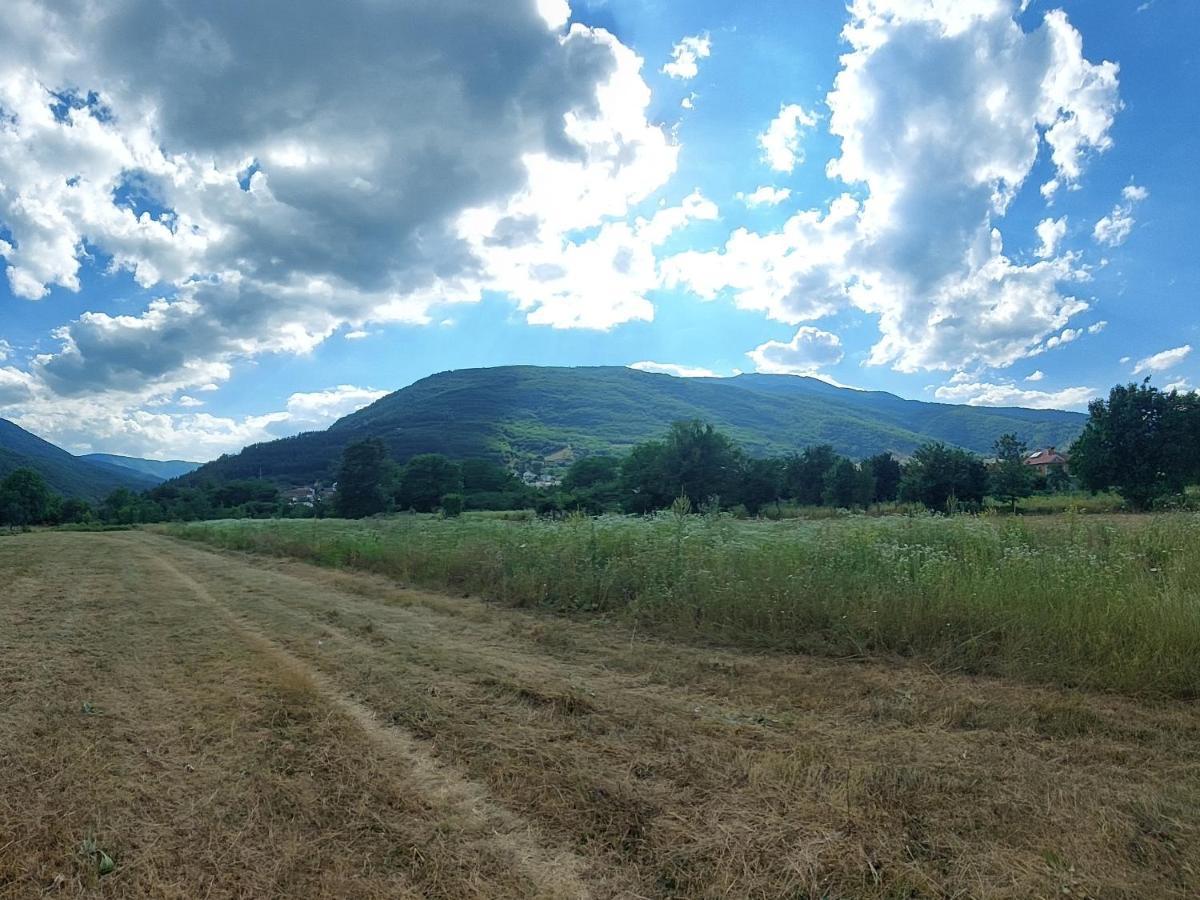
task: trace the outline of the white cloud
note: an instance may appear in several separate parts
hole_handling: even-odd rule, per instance
[[[1038,257],[1044,259],[1054,257],[1057,252],[1058,245],[1066,233],[1067,219],[1065,216],[1056,220],[1049,218],[1041,220],[1036,227],[1036,232],[1041,244],[1035,252]]]
[[[772,186],[764,185],[749,194],[737,191],[736,198],[745,203],[748,207],[769,206],[775,206],[787,200],[792,194],[789,188],[779,188]]]
[[[773,170],[781,172],[790,172],[804,161],[802,142],[805,131],[817,125],[817,117],[798,104],[782,105],[778,114],[759,137],[759,143],[763,153],[763,158]]]
[[[359,329],[346,332],[343,336],[345,340],[355,341],[364,339],[370,336],[370,332]]]
[[[935,392],[936,398],[947,402],[962,403],[973,406],[1019,406],[1038,409],[1072,409],[1084,406],[1097,395],[1095,389],[1084,387],[1071,387],[1052,392],[1022,389],[1011,383],[999,383],[973,382],[939,387]]]
[[[1045,373],[1040,370],[1036,370],[1024,379],[1029,382],[1037,382],[1042,381],[1045,377]]]
[[[0,368],[0,413],[28,430],[75,453],[92,449],[158,459],[183,458],[203,461],[257,442],[270,440],[300,431],[319,429],[388,393],[344,384],[324,391],[291,394],[283,410],[237,418],[193,412],[180,413],[154,412],[144,408],[158,403],[123,404],[110,396],[107,402],[97,403],[95,398],[64,398],[45,395],[44,388],[35,385],[15,406],[9,403],[4,392],[4,370]],[[202,403],[184,395],[175,404],[190,409]]]
[[[1043,141],[1049,149],[1057,181],[1070,188],[1078,181],[1088,156],[1111,146],[1109,130],[1118,106],[1116,65],[1085,60],[1080,36],[1060,10],[1047,13],[1037,29],[1026,33],[1017,22],[1015,0],[974,0],[960,3],[899,0],[854,0],[844,35],[851,47],[828,97],[831,135],[841,140],[841,154],[828,165],[828,173],[866,190],[861,204],[846,196],[834,201],[827,216],[816,210],[799,213],[774,234],[733,233],[722,252],[683,254],[663,264],[668,277],[707,298],[730,288],[738,305],[763,310],[785,322],[819,317],[848,302],[878,317],[881,334],[867,361],[905,371],[960,368],[976,364],[1003,367],[1036,352],[1089,305],[1069,293],[1070,285],[1088,278],[1071,254],[1048,257],[1030,265],[1018,265],[1004,254],[1002,237],[995,225],[1031,173]]]
[[[710,378],[721,377],[718,373],[706,368],[667,363],[662,363],[650,361],[641,361],[629,364],[629,368],[645,372],[667,374],[679,377],[703,377]]]
[[[181,395],[175,402],[176,405],[183,408],[195,408],[203,406],[205,401],[199,399],[188,395]]]
[[[1116,204],[1110,213],[1096,222],[1093,231],[1093,236],[1097,243],[1105,246],[1114,247],[1124,243],[1131,233],[1135,223],[1133,212],[1136,204],[1146,199],[1149,195],[1148,190],[1141,186],[1129,185],[1122,190],[1123,203]]]
[[[661,71],[673,79],[690,80],[698,74],[698,66],[699,60],[709,57],[711,52],[711,40],[709,34],[705,33],[699,35],[684,37],[672,48],[672,60],[663,66]]]
[[[1107,327],[1108,323],[1106,320],[1100,320],[1088,326],[1086,330],[1088,334],[1097,334],[1103,331]]]
[[[1168,392],[1177,391],[1180,393],[1198,393],[1200,390],[1186,378],[1181,378],[1166,385],[1163,389]]]
[[[521,245],[538,264],[562,254],[568,232],[611,225],[663,184],[675,170],[678,145],[645,115],[650,97],[637,56],[605,30],[566,25],[566,2],[331,5],[313,0],[265,0],[249,10],[192,5],[171,10],[152,0],[114,0],[97,16],[85,0],[63,0],[53,10],[34,0],[11,0],[0,25],[0,213],[13,238],[0,248],[14,292],[35,299],[55,286],[78,291],[86,247],[96,248],[162,298],[126,316],[89,312],[55,332],[61,347],[37,360],[28,373],[53,396],[118,393],[128,400],[222,382],[238,361],[261,353],[306,353],[344,327],[355,333],[376,322],[433,323],[444,304],[477,301],[511,274],[492,249]],[[552,313],[544,297],[520,298],[530,320],[562,327],[602,327],[652,314],[643,292],[614,304],[599,289],[574,291],[557,286]],[[626,294],[656,280],[642,272]],[[572,243],[574,256],[603,251]],[[78,87],[61,102],[49,91]]]
[[[840,362],[844,356],[838,335],[808,326],[802,326],[790,342],[769,341],[746,353],[753,361],[758,372],[773,374],[813,375],[823,368]]]
[[[1137,362],[1133,370],[1133,375],[1142,374],[1148,372],[1157,373],[1169,370],[1184,360],[1191,352],[1193,348],[1189,345],[1184,345],[1179,347],[1168,349],[1141,359]]]
[[[8,358],[12,351],[11,345],[3,339],[0,339],[0,362],[4,362]]]

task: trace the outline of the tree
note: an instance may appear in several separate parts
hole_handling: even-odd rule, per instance
[[[727,497],[733,493],[742,459],[741,452],[729,437],[719,432],[711,425],[698,420],[674,422],[664,445],[663,468],[671,498],[686,496],[691,502],[693,509],[700,509],[713,497]]]
[[[1004,434],[994,442],[993,451],[996,458],[990,473],[990,487],[992,495],[997,499],[1010,503],[1015,514],[1018,500],[1029,496],[1033,490],[1034,471],[1026,464],[1027,450],[1026,444],[1018,439],[1015,434]]]
[[[399,503],[402,508],[423,512],[432,512],[440,506],[442,498],[449,494],[461,494],[463,490],[462,471],[459,466],[441,454],[421,454],[411,458],[405,466],[400,479]]]
[[[1046,490],[1052,493],[1063,493],[1071,490],[1072,483],[1072,479],[1065,466],[1061,465],[1055,465],[1050,467],[1046,475]]]
[[[1084,487],[1092,491],[1113,489],[1137,509],[1149,509],[1157,499],[1181,493],[1186,485],[1200,477],[1200,453],[1197,448],[1200,437],[1200,400],[1194,395],[1181,395],[1175,391],[1165,393],[1150,385],[1148,379],[1141,384],[1118,385],[1112,388],[1108,400],[1098,399],[1089,404],[1089,418],[1082,433],[1071,449],[1071,469]]]
[[[462,513],[464,506],[464,496],[460,493],[450,493],[442,497],[440,506],[444,516],[448,518],[458,517]]]
[[[490,460],[480,459],[467,459],[460,463],[463,492],[467,494],[476,493],[487,493],[512,491],[520,488],[520,482],[512,473],[500,465]]]
[[[63,501],[59,511],[59,520],[65,524],[79,524],[91,521],[93,514],[93,510],[91,504],[84,500],[76,498],[68,498]]]
[[[827,471],[821,500],[826,505],[844,508],[863,507],[870,503],[874,489],[874,480],[868,469],[858,467],[848,458],[841,458]]]
[[[615,457],[595,455],[576,460],[564,475],[561,486],[565,495],[564,499],[568,507],[583,509],[590,513],[600,513],[616,506],[620,497],[621,485],[621,460]]]
[[[31,525],[44,523],[49,513],[51,498],[50,492],[41,474],[30,468],[18,468],[9,473],[0,484],[0,524],[5,524],[11,528],[26,528]]]
[[[784,496],[792,499],[800,505],[815,506],[822,504],[825,487],[826,477],[831,469],[837,464],[839,457],[831,445],[820,445],[807,448],[799,455],[792,454],[784,463]]]
[[[666,446],[662,441],[649,441],[635,446],[622,463],[621,467],[620,490],[621,504],[625,512],[643,514],[669,506],[674,498],[667,483],[665,468]]]
[[[335,502],[336,515],[346,518],[361,518],[382,512],[386,507],[386,500],[383,488],[383,482],[386,472],[387,452],[384,443],[376,438],[355,443],[345,447],[337,476],[338,486]]]
[[[952,502],[976,504],[981,503],[987,489],[987,471],[981,459],[966,451],[949,447],[939,442],[930,442],[917,449],[905,469],[900,488],[900,498],[907,502],[919,502],[931,510],[948,511],[954,506]]]
[[[758,515],[762,508],[779,500],[783,483],[783,464],[781,460],[769,458],[764,459],[754,458],[745,460],[740,474],[737,498],[750,515]]]
[[[891,454],[886,452],[871,457],[863,462],[863,468],[869,471],[874,480],[874,488],[871,502],[880,503],[892,502],[897,499],[902,473],[901,464]]]

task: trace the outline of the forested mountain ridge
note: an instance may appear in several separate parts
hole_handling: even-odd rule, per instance
[[[780,454],[827,442],[840,453],[859,459],[886,450],[904,456],[931,439],[985,454],[1000,435],[1012,431],[1032,446],[1067,446],[1080,432],[1086,417],[1076,412],[959,406],[908,400],[890,394],[839,388],[813,378],[750,374],[727,378],[680,378],[619,367],[550,367],[516,366],[450,371],[427,377],[335,422],[329,429],[253,445],[234,455],[224,456],[183,477],[185,481],[263,477],[291,485],[331,479],[344,446],[369,437],[380,437],[398,462],[420,453],[440,453],[454,459],[487,458],[518,468],[564,465],[582,454],[623,452],[642,441],[658,437],[671,422],[690,418],[711,422],[754,455]]]
[[[101,453],[83,454],[79,458],[89,462],[113,466],[142,474],[160,482],[179,477],[197,469],[202,463],[179,460],[168,460],[164,461]]]
[[[131,470],[100,461],[91,461],[75,456],[21,428],[8,420],[0,419],[0,479],[17,468],[29,468],[39,472],[52,490],[65,496],[98,501],[120,487],[136,490],[148,489],[161,481]]]

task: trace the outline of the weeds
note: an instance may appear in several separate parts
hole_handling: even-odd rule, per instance
[[[1071,514],[1050,518],[849,517],[826,521],[751,522],[672,511],[650,519],[571,517],[564,521],[508,521],[492,518],[226,522],[170,526],[167,533],[221,547],[298,558],[323,565],[369,570],[411,585],[476,594],[505,604],[617,615],[676,636],[839,656],[895,654],[923,659],[941,671],[988,673],[1137,694],[1200,697],[1200,516],[1181,513],[1112,521]]]

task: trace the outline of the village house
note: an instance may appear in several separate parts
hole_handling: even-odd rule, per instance
[[[1069,457],[1052,446],[1047,448],[1036,450],[1028,454],[1024,461],[1026,465],[1031,466],[1044,475],[1054,468],[1059,466],[1066,472],[1069,464]]]

